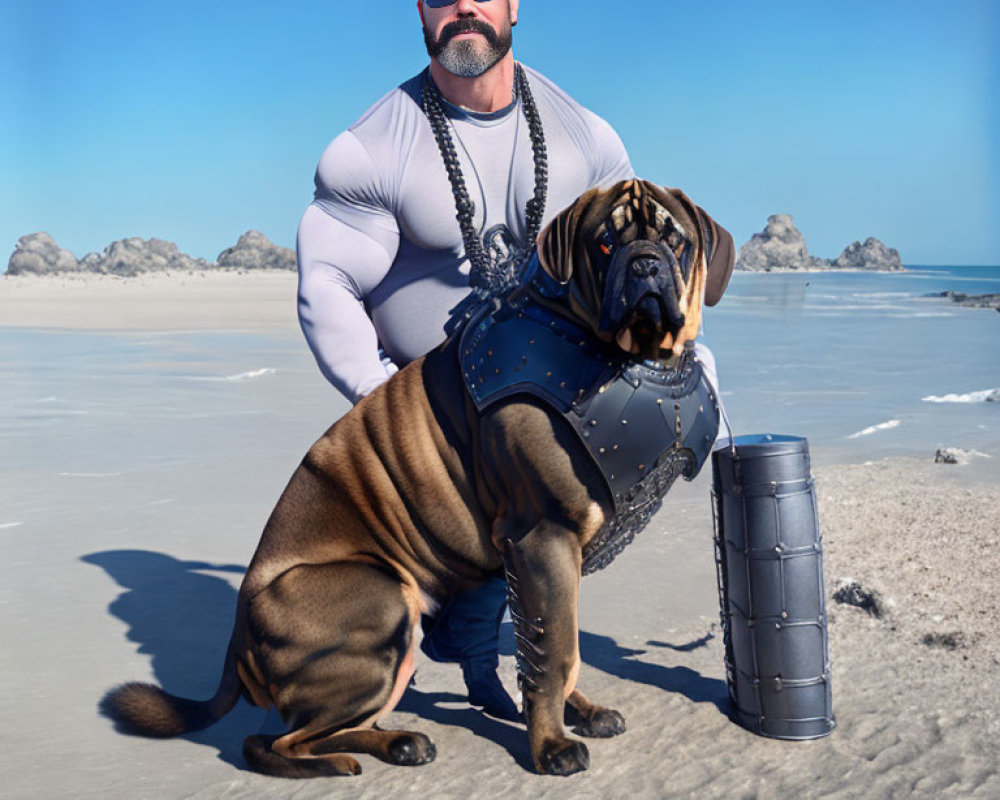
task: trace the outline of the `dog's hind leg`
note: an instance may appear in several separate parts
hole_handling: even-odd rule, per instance
[[[291,730],[279,737],[249,736],[243,748],[249,765],[268,774],[289,777],[360,773],[360,764],[345,751],[369,753],[394,764],[422,764],[434,759],[434,745],[422,734],[374,729],[374,723],[393,708],[402,695],[413,671],[413,633],[420,616],[415,592],[387,567],[364,561],[299,566],[281,575],[248,603],[247,622],[258,680]]]
[[[288,778],[306,778],[343,775],[356,775],[361,773],[361,767],[358,761],[349,755],[343,754],[332,755],[326,758],[306,758],[298,757],[288,758],[272,750],[274,742],[280,737],[272,736],[255,735],[245,738],[243,748],[244,757],[248,764],[257,771],[269,775]]]

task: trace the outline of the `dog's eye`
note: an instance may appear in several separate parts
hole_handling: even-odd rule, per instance
[[[667,239],[667,244],[671,249],[676,251],[682,244],[682,238],[678,232],[675,230],[671,231]]]
[[[610,255],[613,248],[613,241],[609,233],[605,230],[601,235],[599,242],[599,246],[602,252],[606,255]]]

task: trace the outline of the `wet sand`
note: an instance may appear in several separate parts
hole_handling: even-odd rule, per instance
[[[175,740],[154,741],[122,736],[96,710],[103,691],[122,680],[157,680],[172,692],[201,698],[214,692],[241,575],[277,495],[311,441],[347,407],[321,379],[297,330],[293,273],[215,274],[137,279],[0,279],[0,339],[6,355],[0,422],[5,447],[0,458],[0,602],[5,636],[0,655],[0,704],[5,722],[0,759],[6,797],[141,798],[488,798],[522,796],[549,798],[791,798],[999,798],[1000,584],[996,577],[1000,489],[969,465],[934,464],[932,456],[815,468],[825,550],[836,730],[825,739],[801,743],[768,740],[745,731],[728,718],[713,560],[708,471],[674,489],[650,527],[606,570],[583,581],[581,593],[581,689],[625,714],[629,731],[616,739],[590,741],[591,770],[565,779],[531,774],[524,728],[490,719],[466,705],[458,667],[421,662],[416,683],[384,725],[427,732],[439,748],[436,762],[417,769],[394,768],[363,755],[361,777],[292,782],[251,774],[241,760],[241,739],[261,726],[263,713],[242,703],[213,728]],[[846,578],[876,594],[880,616],[831,600]],[[515,691],[509,630],[504,631],[501,675]]]

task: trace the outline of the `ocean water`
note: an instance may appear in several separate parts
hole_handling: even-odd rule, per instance
[[[927,296],[948,290],[969,294],[1000,293],[1000,267],[913,267],[902,273],[824,272],[810,273],[736,273],[720,305],[706,310],[704,338],[717,356],[723,398],[736,434],[769,432],[807,436],[815,461],[856,462],[896,455],[932,457],[940,445],[974,449],[986,455],[977,459],[986,470],[1000,477],[1000,402],[985,402],[989,390],[1000,388],[1000,312],[962,307],[945,298]]]
[[[43,508],[53,487],[66,510],[127,496],[136,503],[168,503],[185,487],[209,485],[236,464],[244,489],[268,508],[309,444],[350,406],[323,381],[298,331],[269,335],[238,333],[112,333],[0,329],[0,530]],[[724,401],[736,434],[772,432],[808,437],[816,463],[869,460],[898,454],[932,459],[938,446],[980,450],[982,466],[1000,478],[1000,403],[984,401],[987,391],[1000,387],[1000,313],[963,307],[927,294],[948,290],[970,293],[1000,292],[1000,267],[992,268],[919,268],[902,273],[735,274],[722,303],[705,314],[705,339],[716,355]]]

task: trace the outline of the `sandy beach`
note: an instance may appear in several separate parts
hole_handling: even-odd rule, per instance
[[[819,456],[814,465],[824,542],[836,730],[824,739],[800,743],[762,739],[728,718],[709,503],[710,470],[674,489],[650,527],[606,570],[584,580],[580,596],[581,688],[596,701],[622,711],[629,730],[613,740],[590,740],[591,770],[563,779],[532,774],[524,727],[491,719],[466,705],[459,668],[420,661],[416,681],[385,725],[423,731],[437,743],[438,760],[416,769],[394,768],[362,755],[363,775],[292,783],[251,773],[241,760],[242,739],[262,724],[264,713],[243,703],[212,728],[174,740],[154,741],[120,735],[96,709],[103,692],[124,680],[156,680],[173,693],[202,698],[215,691],[241,577],[274,502],[305,450],[349,406],[322,380],[297,327],[294,272],[212,272],[119,279],[92,276],[0,278],[0,432],[0,542],[0,599],[4,636],[0,655],[1,763],[6,798],[426,798],[1000,798],[1000,650],[997,540],[1000,535],[1000,485],[974,461],[965,465],[934,464],[934,456],[863,459],[851,464]],[[832,600],[840,585],[853,581],[874,595],[877,614]],[[509,628],[503,632],[501,676],[513,693],[516,685]]]

